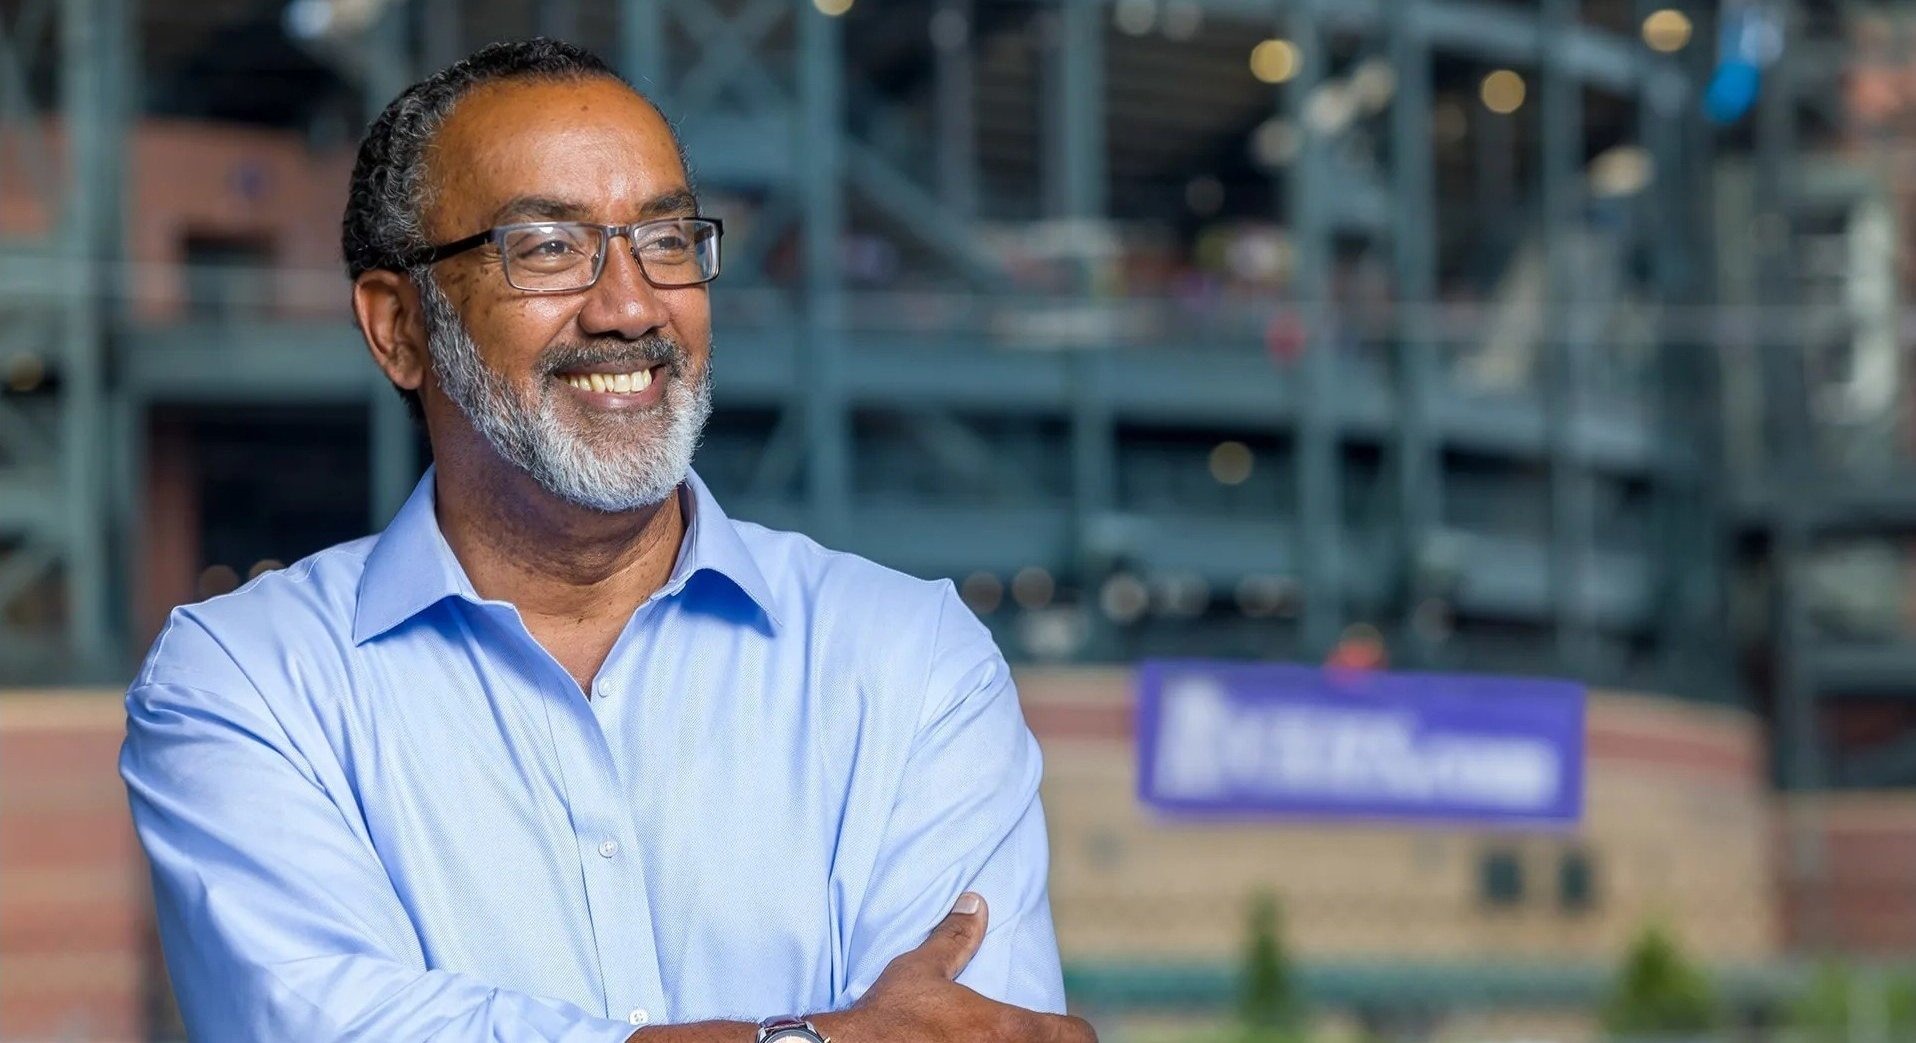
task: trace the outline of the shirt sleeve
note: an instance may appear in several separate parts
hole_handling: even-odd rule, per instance
[[[1033,1010],[1060,1014],[1066,1009],[1061,970],[1048,896],[1049,844],[1039,795],[1042,761],[1037,743],[1026,725],[1009,669],[990,634],[947,585],[918,733],[906,763],[869,886],[850,933],[846,1003],[863,994],[894,957],[919,945],[965,890],[983,894],[989,906],[989,928],[981,948],[958,981],[988,997]]]
[[[150,862],[161,940],[188,1034],[200,1041],[438,1041],[442,1043],[543,1039],[579,1043],[610,1043],[628,1038],[633,1028],[562,1002],[491,987],[467,975],[429,969],[406,911],[370,844],[354,830],[262,699],[229,664],[182,663],[194,678],[230,674],[238,683],[207,688],[155,682],[150,669],[128,692],[128,731],[120,761],[136,828]]]

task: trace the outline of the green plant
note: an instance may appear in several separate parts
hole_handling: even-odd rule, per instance
[[[1688,961],[1671,935],[1659,925],[1647,925],[1638,933],[1626,954],[1613,991],[1602,1012],[1603,1027],[1610,1034],[1623,1037],[1666,1036],[1707,1032],[1717,1025],[1719,1018],[1715,996],[1705,973]]]
[[[1916,1038],[1916,975],[1889,972],[1867,973],[1834,961],[1821,964],[1791,1008],[1790,1023],[1804,1043],[1848,1043],[1852,1038],[1852,1023],[1864,1031],[1875,1030],[1877,1038],[1898,1039]]]
[[[1301,1043],[1304,1037],[1305,1011],[1282,940],[1282,919],[1278,899],[1265,891],[1255,896],[1250,905],[1248,938],[1239,1009],[1242,1043]]]

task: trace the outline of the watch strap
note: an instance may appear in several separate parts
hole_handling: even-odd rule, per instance
[[[780,1016],[766,1019],[759,1024],[757,1036],[758,1043],[763,1043],[775,1033],[790,1030],[802,1030],[820,1043],[830,1043],[807,1018],[793,1016]]]

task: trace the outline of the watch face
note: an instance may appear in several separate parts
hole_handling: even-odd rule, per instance
[[[814,1033],[802,1027],[790,1027],[780,1029],[766,1036],[762,1043],[820,1043],[820,1037]]]

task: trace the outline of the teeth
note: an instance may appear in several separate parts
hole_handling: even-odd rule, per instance
[[[652,371],[648,369],[629,373],[611,374],[577,374],[563,376],[564,381],[578,389],[603,393],[630,394],[642,392],[648,388],[653,380]]]

